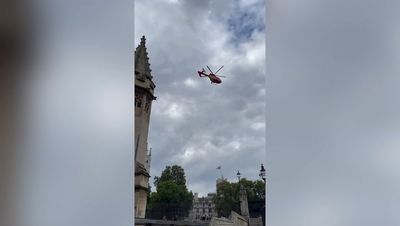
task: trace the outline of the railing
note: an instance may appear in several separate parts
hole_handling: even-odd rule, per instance
[[[179,221],[161,220],[148,219],[140,218],[135,218],[135,225],[155,226],[207,226],[210,224],[208,223],[197,222],[187,221]]]

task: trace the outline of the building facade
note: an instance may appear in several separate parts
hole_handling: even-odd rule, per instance
[[[193,206],[191,212],[190,210],[189,216],[190,220],[195,221],[210,221],[213,216],[217,216],[215,208],[215,203],[214,205],[213,198],[214,198],[216,194],[214,193],[208,193],[206,197],[198,197],[198,193],[194,193]]]
[[[147,194],[149,189],[150,163],[151,152],[148,148],[148,135],[152,102],[155,98],[154,93],[155,85],[152,78],[148,54],[145,44],[146,38],[143,36],[139,45],[135,51],[135,97],[134,101],[135,107],[134,106],[135,118],[135,130],[134,135],[135,144],[134,148],[135,172],[135,177],[134,181],[135,185],[135,204],[134,209],[136,218],[145,218],[146,207],[147,203]]]

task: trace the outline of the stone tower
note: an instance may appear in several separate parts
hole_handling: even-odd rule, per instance
[[[135,119],[135,142],[134,147],[135,151],[134,155],[135,161],[135,217],[144,218],[147,203],[148,183],[150,177],[149,172],[150,157],[147,145],[150,116],[152,101],[156,99],[154,92],[155,85],[152,80],[149,58],[145,44],[145,37],[143,36],[139,45],[135,51]]]

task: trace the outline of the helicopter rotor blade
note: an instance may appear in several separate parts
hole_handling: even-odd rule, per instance
[[[212,72],[212,71],[208,66],[207,64],[206,66],[212,74],[216,74]]]
[[[224,66],[225,65],[222,66],[217,70],[215,74],[217,74]]]
[[[221,77],[226,78],[226,76],[215,75],[218,77]]]

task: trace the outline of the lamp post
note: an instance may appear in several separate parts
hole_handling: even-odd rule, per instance
[[[242,188],[240,182],[241,175],[238,169],[237,175],[236,173],[238,180],[238,185],[239,201],[239,210],[241,213],[241,196]]]
[[[240,172],[238,171],[237,173],[239,189],[239,206],[241,215],[247,219],[248,222],[249,216],[249,212],[248,201],[246,191],[245,189],[240,182],[241,176]]]
[[[265,187],[266,185],[266,171],[262,163],[261,166],[260,173],[259,175],[264,182]],[[265,197],[266,199],[265,195],[267,194],[264,194],[262,198],[262,213],[263,223],[265,226]]]
[[[241,211],[241,207],[240,209],[241,205],[241,201],[240,198],[241,200],[240,196],[241,190],[240,181],[241,175],[238,169],[237,175],[236,173],[238,180],[238,187],[239,191],[238,189],[239,195],[239,211]]]
[[[259,175],[262,179],[264,182],[265,183],[266,182],[265,173],[266,171],[262,163],[261,165],[260,174]]]

